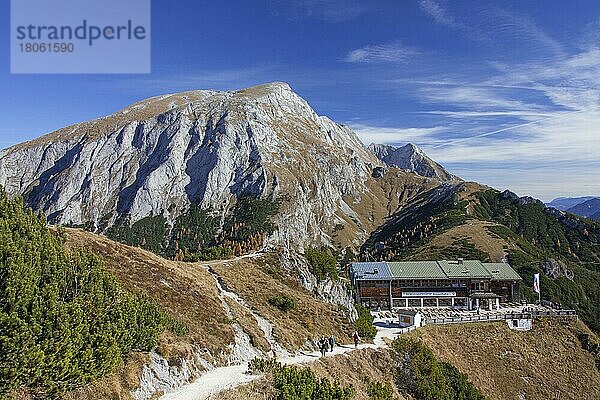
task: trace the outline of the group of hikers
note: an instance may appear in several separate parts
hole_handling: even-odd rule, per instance
[[[328,339],[323,335],[318,342],[321,354],[324,358],[327,352],[333,352],[335,345],[335,339],[333,335],[330,335]],[[354,331],[352,336],[354,343],[356,349],[361,339],[357,331]]]

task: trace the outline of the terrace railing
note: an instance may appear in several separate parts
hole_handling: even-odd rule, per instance
[[[478,315],[447,317],[440,317],[424,318],[425,324],[447,324],[460,323],[479,322],[494,321],[518,319],[530,319],[536,317],[572,317],[577,318],[577,314],[575,310],[554,310],[548,311],[535,310],[519,313],[489,313]]]

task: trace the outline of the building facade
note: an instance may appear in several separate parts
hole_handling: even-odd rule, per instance
[[[498,308],[501,302],[520,302],[520,285],[523,279],[506,263],[483,263],[479,261],[458,259],[454,261],[363,262],[356,262],[351,265],[350,274],[357,302],[370,309],[379,309],[433,307],[454,307],[468,309],[474,309],[478,307],[491,309]]]

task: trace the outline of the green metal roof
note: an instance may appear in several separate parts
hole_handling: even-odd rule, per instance
[[[480,261],[476,260],[464,260],[460,264],[458,260],[454,261],[449,261],[443,260],[438,262],[440,266],[449,278],[490,278],[491,276],[490,272],[486,269]]]
[[[436,261],[410,261],[408,262],[389,262],[387,263],[391,273],[394,278],[403,279],[448,279]]]
[[[443,261],[418,261],[396,262],[358,262],[352,263],[351,270],[356,279],[365,280],[382,279],[384,280],[391,279],[468,279],[476,278],[499,280],[522,280],[515,270],[506,263],[483,263],[477,260],[453,261],[441,260]]]
[[[483,263],[483,265],[489,272],[492,276],[492,279],[499,280],[523,280],[514,269],[509,265],[505,263]]]

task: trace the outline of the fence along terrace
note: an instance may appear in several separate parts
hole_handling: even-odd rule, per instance
[[[426,307],[453,307],[472,310],[477,308],[498,309],[503,302],[520,302],[520,286],[522,279],[508,263],[483,263],[477,260],[465,260],[459,259],[451,261],[365,262],[356,262],[351,265],[350,274],[354,288],[357,302],[371,309],[411,308]]]

